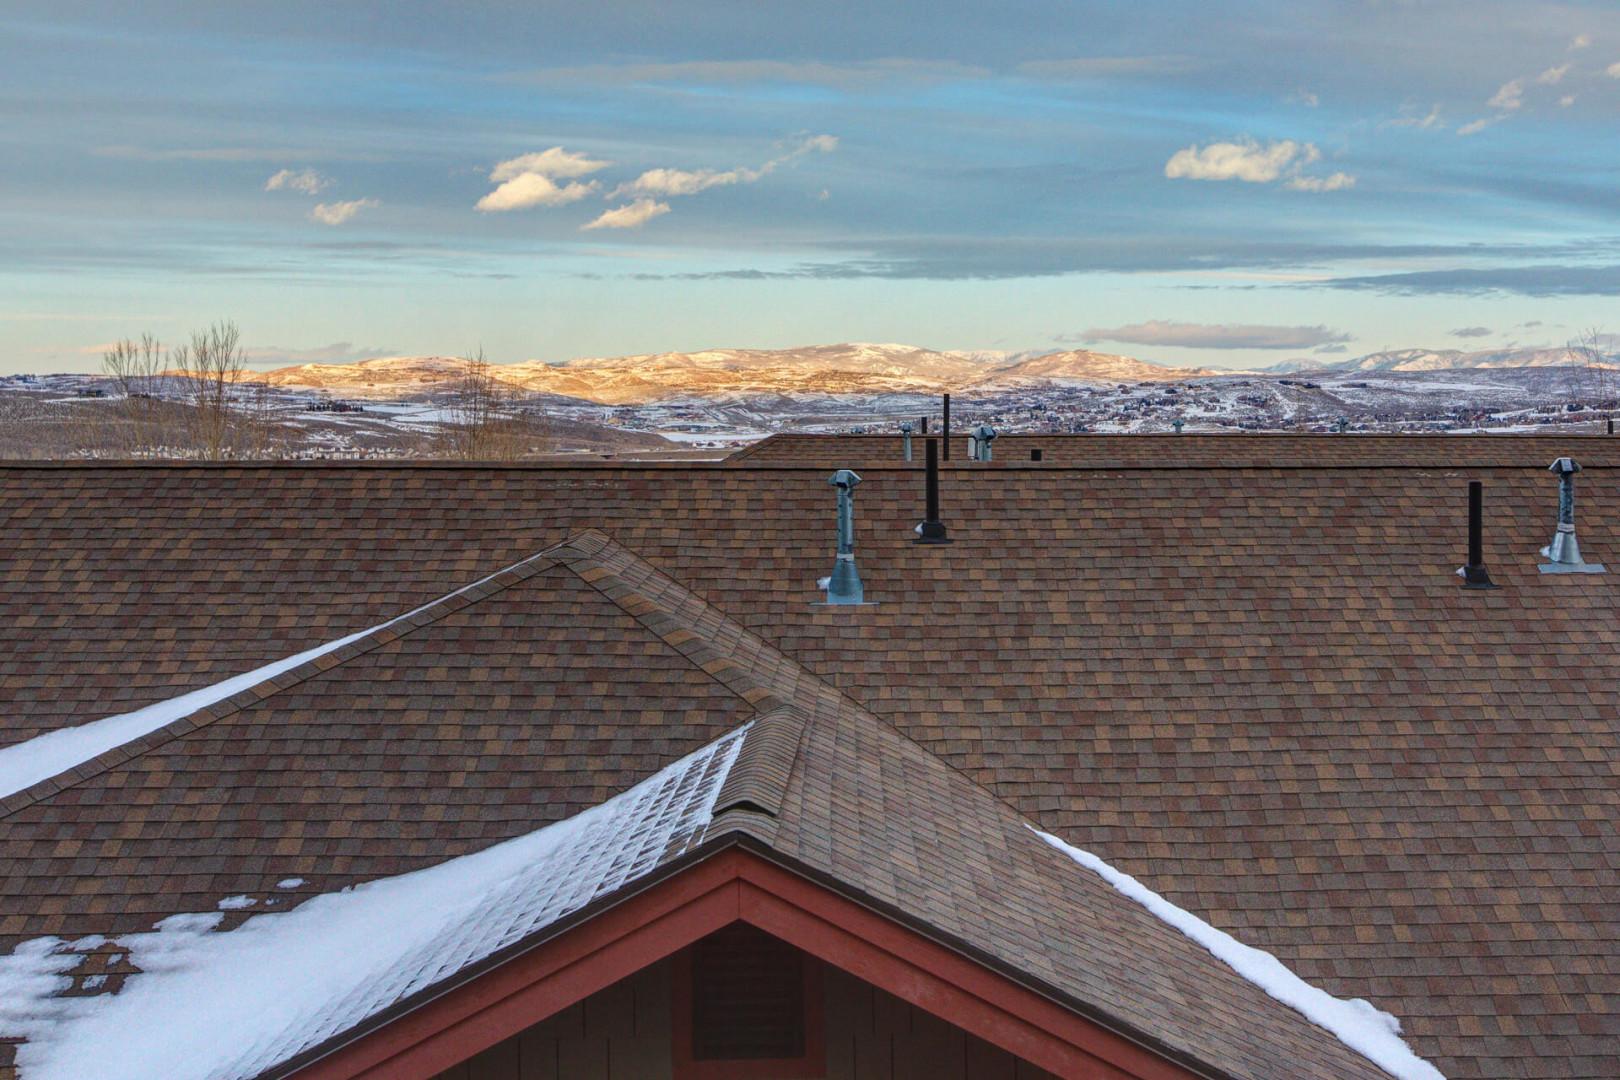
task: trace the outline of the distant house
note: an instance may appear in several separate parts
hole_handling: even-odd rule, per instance
[[[1620,445],[1604,438],[1003,436],[993,463],[953,462],[939,485],[951,545],[913,544],[924,485],[893,436],[768,438],[718,465],[19,465],[0,470],[0,1077],[538,1077],[1566,1077],[1615,1075],[1620,676],[1611,573],[1545,574],[1538,567],[1555,523],[1553,456],[1581,459],[1580,535],[1589,559],[1606,558],[1620,512],[1604,494]],[[833,563],[829,462],[860,470],[855,549],[869,604],[828,607],[814,583]],[[1498,590],[1462,588],[1464,479],[1487,482],[1486,559]]]

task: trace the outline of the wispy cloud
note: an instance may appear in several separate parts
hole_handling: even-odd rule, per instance
[[[1326,177],[1298,176],[1291,177],[1284,186],[1292,190],[1311,192],[1329,192],[1347,189],[1356,185],[1356,177],[1343,172],[1335,172]]]
[[[368,359],[398,355],[397,349],[360,346],[344,341],[308,348],[297,348],[278,346],[258,346],[244,348],[244,355],[250,365],[256,367],[286,366],[309,363],[336,364],[349,364]]]
[[[1350,341],[1351,336],[1324,326],[1284,326],[1249,324],[1203,324],[1156,320],[1110,328],[1091,328],[1078,335],[1078,340],[1086,342],[1107,341],[1138,345],[1214,349],[1292,349],[1334,345]]]
[[[1442,123],[1442,113],[1440,105],[1436,103],[1426,112],[1420,112],[1419,107],[1407,104],[1401,106],[1397,117],[1384,122],[1383,127],[1408,127],[1423,130],[1430,130],[1440,127]]]
[[[789,151],[765,162],[757,168],[742,167],[723,171],[710,169],[687,170],[667,168],[648,169],[635,179],[619,185],[607,194],[608,199],[626,196],[651,196],[664,197],[692,195],[713,187],[756,182],[783,166],[813,152],[829,153],[835,150],[840,142],[836,136],[821,134],[803,138]]]
[[[1522,107],[1525,81],[1522,77],[1505,82],[1486,103],[1488,107],[1504,111],[1518,110]]]
[[[1315,284],[1330,288],[1404,295],[1429,295],[1436,294],[1481,295],[1496,293],[1509,293],[1534,297],[1593,295],[1620,296],[1620,265],[1595,266],[1539,265],[1518,267],[1445,269],[1378,275],[1331,278]]]
[[[1450,336],[1465,339],[1470,339],[1490,336],[1493,332],[1490,328],[1482,326],[1469,326],[1454,329],[1449,332]]]
[[[1592,43],[1593,39],[1589,34],[1582,33],[1575,36],[1570,42],[1568,47],[1569,51],[1578,51],[1589,47]]]
[[[1163,54],[1159,55],[1077,57],[1030,61],[1018,64],[1014,70],[1015,74],[1028,78],[1058,81],[1102,78],[1113,76],[1131,76],[1165,74],[1186,71],[1196,66],[1197,62],[1189,56]]]
[[[156,149],[124,144],[97,146],[90,151],[96,156],[124,160],[152,162],[171,162],[175,161],[261,163],[277,164],[289,160],[375,160],[379,155],[356,151],[331,151],[308,147],[213,147]]]
[[[608,167],[611,162],[591,158],[582,152],[570,151],[558,146],[539,152],[526,154],[499,162],[490,172],[489,179],[498,186],[474,204],[480,212],[504,212],[539,206],[559,206],[578,201],[599,189],[597,180],[581,183],[574,179]],[[557,178],[569,181],[558,185]]]
[[[670,208],[668,204],[644,197],[606,211],[590,222],[582,226],[583,231],[606,228],[617,229],[636,228],[657,217],[669,212]]]
[[[1214,142],[1202,147],[1192,145],[1177,152],[1165,163],[1164,174],[1167,178],[1209,181],[1238,181],[1261,184],[1284,181],[1284,186],[1293,190],[1312,192],[1336,191],[1355,186],[1355,177],[1339,171],[1327,177],[1304,176],[1303,170],[1321,159],[1320,151],[1312,144],[1285,140],[1262,144],[1248,137],[1235,141]]]
[[[264,190],[273,191],[286,189],[309,195],[316,195],[331,185],[333,181],[311,168],[296,170],[284,168],[270,176],[264,186]]]
[[[351,220],[362,209],[373,208],[381,204],[375,198],[362,198],[355,200],[317,204],[310,212],[309,217],[313,220],[329,226],[339,226]]]
[[[1605,69],[1605,73],[1609,78],[1616,79],[1620,79],[1620,61],[1608,65]]]
[[[880,83],[921,83],[974,80],[990,76],[990,69],[952,60],[892,57],[847,62],[827,61],[789,61],[770,59],[712,60],[663,63],[603,64],[547,68],[507,74],[503,81],[574,86],[581,84],[612,85],[711,85],[780,84],[815,85],[838,88],[860,87]]]
[[[1555,85],[1561,82],[1571,69],[1572,64],[1567,63],[1545,69],[1534,80],[1541,85]]]

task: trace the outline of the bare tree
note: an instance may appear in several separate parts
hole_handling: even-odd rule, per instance
[[[1609,399],[1610,385],[1608,360],[1603,349],[1607,337],[1599,328],[1593,327],[1583,331],[1567,345],[1573,362],[1584,366],[1594,398],[1607,417],[1610,408],[1605,404]]]
[[[125,421],[124,451],[128,453],[147,453],[162,443],[163,427],[160,404],[166,355],[163,345],[150,334],[143,334],[139,341],[123,339],[103,353],[103,371],[114,383],[122,399],[120,404]]]
[[[448,411],[448,421],[441,430],[438,447],[444,456],[468,460],[505,460],[519,455],[519,449],[513,428],[514,388],[496,376],[480,347],[473,355],[462,359],[463,368],[452,389],[452,403]]]
[[[176,347],[170,355],[171,366],[180,378],[191,408],[190,450],[205,460],[217,460],[227,455],[232,433],[232,393],[245,372],[245,356],[240,344],[239,330],[232,321],[221,321],[206,330],[193,332],[190,343]]]

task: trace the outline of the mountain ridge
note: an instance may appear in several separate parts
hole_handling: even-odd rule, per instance
[[[1388,350],[1340,362],[1289,360],[1259,371],[1174,367],[1122,355],[1083,350],[1007,352],[933,349],[900,343],[850,342],[779,349],[719,348],[610,357],[583,357],[557,362],[533,360],[488,365],[490,376],[522,391],[606,405],[637,405],[694,399],[895,394],[994,391],[1055,384],[1102,385],[1357,371],[1423,372],[1468,368],[1585,366],[1585,356],[1572,349]],[[463,359],[439,356],[378,357],[347,364],[310,363],[275,369],[260,376],[270,386],[314,389],[351,397],[393,396],[410,391],[432,393],[452,387],[467,371]],[[1604,357],[1603,366],[1614,366],[1612,357]]]

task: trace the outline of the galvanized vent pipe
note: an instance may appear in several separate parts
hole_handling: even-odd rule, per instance
[[[1571,457],[1559,457],[1548,468],[1559,477],[1559,506],[1558,521],[1552,542],[1540,552],[1548,561],[1538,567],[1544,573],[1598,573],[1604,570],[1602,564],[1586,563],[1582,559],[1575,530],[1575,499],[1574,476],[1582,469]]]
[[[912,446],[912,438],[913,426],[911,422],[901,422],[900,428],[903,444],[903,457],[906,462],[911,462],[913,459]]]
[[[988,425],[980,425],[973,433],[973,443],[974,451],[972,455],[976,460],[988,461],[993,459],[991,443],[998,436],[994,428]]]
[[[864,589],[855,563],[853,515],[853,489],[861,483],[861,478],[851,470],[841,468],[828,480],[837,490],[837,521],[838,545],[835,566],[827,584],[827,604],[860,604],[864,602]]]

